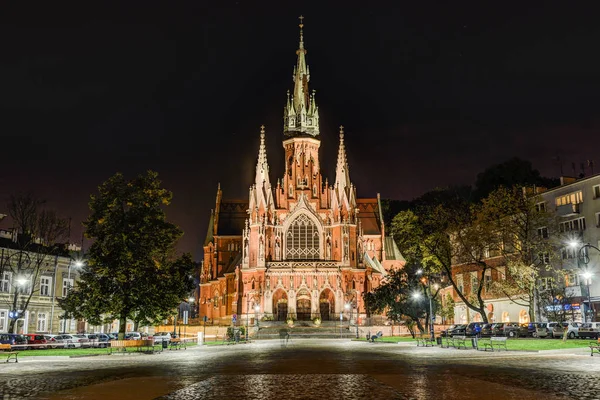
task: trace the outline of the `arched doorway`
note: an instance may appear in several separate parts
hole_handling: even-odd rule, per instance
[[[519,322],[522,323],[529,323],[529,315],[527,311],[523,309],[522,309],[519,314]]]
[[[310,293],[305,289],[298,292],[297,297],[296,312],[298,320],[311,320],[311,300]]]
[[[326,321],[330,320],[335,311],[335,298],[333,293],[331,289],[326,288],[322,291],[320,295],[319,304],[320,316],[322,321]]]
[[[279,321],[285,321],[287,318],[287,312],[288,304],[287,293],[282,289],[277,289],[273,295],[273,316],[274,320]]]

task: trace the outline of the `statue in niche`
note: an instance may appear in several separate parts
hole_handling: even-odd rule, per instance
[[[290,277],[290,290],[293,290],[294,288],[294,277]]]
[[[264,257],[264,242],[262,237],[259,242],[259,260],[262,260]]]
[[[302,275],[302,280],[301,285],[306,285],[306,279],[305,275]]]
[[[270,277],[266,277],[265,280],[266,290],[269,291],[270,289],[270,281],[271,281]]]
[[[327,260],[331,259],[331,243],[330,239],[327,239],[326,248],[326,258]]]
[[[281,252],[279,239],[277,239],[275,245],[275,258],[276,260],[280,260],[281,258]]]
[[[337,284],[337,288],[340,289],[341,289],[342,285],[341,280],[341,278],[339,274],[336,276]]]
[[[314,289],[317,289],[318,287],[318,277],[315,275],[313,278],[313,285]]]
[[[244,262],[247,263],[248,263],[249,252],[249,248],[248,241],[249,240],[245,239],[244,250]]]
[[[282,278],[283,277],[279,276],[277,281],[277,285],[279,286],[283,286]]]

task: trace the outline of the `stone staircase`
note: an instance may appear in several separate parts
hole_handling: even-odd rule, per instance
[[[348,327],[348,322],[346,321],[340,326],[340,322],[326,321],[319,326],[317,326],[310,321],[296,321],[293,327],[289,327],[285,322],[269,322],[261,322],[258,331],[253,335],[253,339],[257,340],[268,339],[279,339],[281,330],[288,330],[291,339],[327,339],[342,338],[349,339],[356,338],[356,326]]]

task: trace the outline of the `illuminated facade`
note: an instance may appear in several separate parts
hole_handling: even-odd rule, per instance
[[[285,173],[275,184],[271,183],[265,143],[265,128],[261,127],[255,180],[250,188],[248,199],[240,201],[224,201],[220,187],[217,191],[215,208],[211,214],[205,243],[198,302],[200,314],[217,323],[230,324],[234,316],[266,317],[284,321],[290,317],[298,320],[333,319],[344,313],[344,318],[357,316],[360,324],[366,315],[362,294],[377,286],[389,268],[402,266],[405,262],[392,239],[386,237],[379,198],[358,199],[351,180],[346,155],[343,127],[340,128],[335,180],[333,186],[322,176],[319,160],[320,137],[319,114],[314,92],[309,92],[310,71],[306,63],[302,27],[300,23],[300,39],[293,79],[294,87],[291,97],[289,91],[284,113],[283,142],[285,161]]]

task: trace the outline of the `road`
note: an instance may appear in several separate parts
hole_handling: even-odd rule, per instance
[[[151,355],[131,354],[77,358],[27,357],[17,364],[0,364],[0,389],[3,399],[116,399],[120,400],[171,399],[414,399],[522,399],[526,398],[563,399],[600,399],[600,357],[591,357],[585,351],[578,354],[560,353],[541,354],[515,352],[487,353],[470,350],[419,348],[411,344],[374,344],[344,340],[313,340],[292,340],[287,346],[277,341],[259,341],[254,343],[228,346],[201,346]]]

